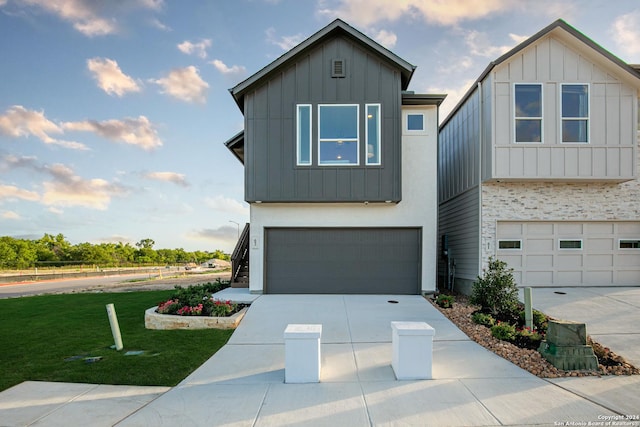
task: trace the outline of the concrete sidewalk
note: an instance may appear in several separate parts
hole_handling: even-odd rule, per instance
[[[88,406],[78,398],[66,401],[60,396],[57,409],[49,406],[46,414],[36,418],[24,416],[32,407],[47,401],[29,382],[0,393],[0,425],[90,425],[147,426],[151,425],[230,426],[307,425],[330,426],[413,425],[421,426],[558,425],[569,422],[583,423],[603,421],[605,417],[637,414],[640,407],[640,377],[570,378],[551,381],[539,379],[472,342],[425,299],[418,296],[312,295],[263,295],[255,301],[227,345],[177,386],[156,397],[163,389],[132,387],[120,390],[124,395],[112,397],[110,411],[99,410],[99,400],[93,398],[92,413],[84,414]],[[426,321],[435,328],[433,380],[413,381],[396,381],[391,365],[391,321]],[[314,384],[284,384],[284,330],[289,323],[319,323],[323,325],[321,382]],[[125,393],[135,390],[148,397],[128,398]],[[40,383],[45,390],[52,383]],[[69,386],[106,387],[75,384]]]

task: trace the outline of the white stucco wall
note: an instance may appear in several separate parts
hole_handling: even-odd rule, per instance
[[[422,106],[402,109],[425,113],[427,132],[402,135],[402,200],[399,204],[371,203],[326,204],[322,203],[284,204],[255,203],[250,205],[250,291],[254,293],[262,293],[264,284],[265,249],[264,244],[264,229],[271,227],[420,227],[422,231],[422,292],[434,291],[436,287],[437,209],[437,108]]]

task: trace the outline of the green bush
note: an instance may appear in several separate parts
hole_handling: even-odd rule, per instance
[[[491,327],[491,333],[495,338],[506,341],[512,341],[515,339],[517,332],[515,326],[508,323],[503,322],[499,322],[499,323]]]
[[[492,327],[495,323],[495,319],[489,314],[484,313],[480,312],[476,312],[472,314],[472,319],[474,323],[482,325],[489,327]]]
[[[204,284],[187,286],[189,287],[183,289],[180,285],[175,286],[171,299],[180,301],[181,304],[185,306],[196,306],[205,300],[211,298],[212,294],[220,291],[230,286],[228,282],[223,282],[218,278],[215,283],[209,282]]]
[[[539,311],[534,309],[532,310],[533,320],[533,325],[535,329],[541,332],[546,332],[548,323],[548,317],[543,313]],[[519,314],[522,325],[525,325],[525,313],[523,309]]]
[[[488,267],[489,268],[483,269],[483,277],[478,276],[477,281],[473,283],[470,301],[473,304],[480,305],[484,311],[489,311],[495,317],[508,317],[517,312],[518,302],[518,293],[513,275],[513,269],[507,268],[506,262],[490,257]]]
[[[437,297],[436,302],[436,304],[441,307],[444,308],[451,308],[455,299],[453,295],[447,295],[441,294]]]

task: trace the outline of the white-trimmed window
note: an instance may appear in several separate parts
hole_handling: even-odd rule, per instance
[[[322,104],[318,106],[318,164],[322,166],[330,165],[333,166],[348,166],[359,165],[359,104]]]
[[[299,104],[297,107],[297,129],[296,133],[297,143],[297,165],[307,166],[312,164],[312,148],[311,127],[312,107],[308,104]]]
[[[420,113],[408,113],[406,117],[406,130],[410,132],[421,132],[425,130],[425,119],[424,114]]]
[[[367,150],[366,156],[366,165],[381,165],[381,108],[380,104],[365,104],[366,116],[366,125],[365,129],[366,135],[365,137]]]
[[[543,115],[542,102],[542,84],[531,83],[525,84],[514,84],[514,141],[517,143],[539,143],[543,142],[542,119]]]
[[[501,250],[521,250],[522,248],[522,240],[516,239],[502,239],[498,241],[498,249]]]
[[[558,249],[563,250],[582,250],[583,248],[583,243],[582,239],[559,239],[558,242]]]
[[[619,249],[633,249],[637,250],[640,249],[640,238],[633,238],[631,239],[619,239]]]
[[[561,113],[562,117],[561,134],[561,141],[564,143],[589,143],[589,84],[561,84]]]

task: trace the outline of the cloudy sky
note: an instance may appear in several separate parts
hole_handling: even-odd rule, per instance
[[[409,88],[419,93],[448,93],[441,117],[445,116],[490,61],[560,17],[628,63],[640,63],[640,5],[637,0],[243,0],[0,0],[0,235],[36,239],[47,233],[63,233],[72,243],[135,242],[147,237],[156,240],[156,248],[183,248],[187,250],[232,250],[237,236],[237,224],[248,221],[249,206],[243,201],[243,167],[222,144],[242,128],[242,115],[227,91],[336,18],[341,18],[418,67]]]

